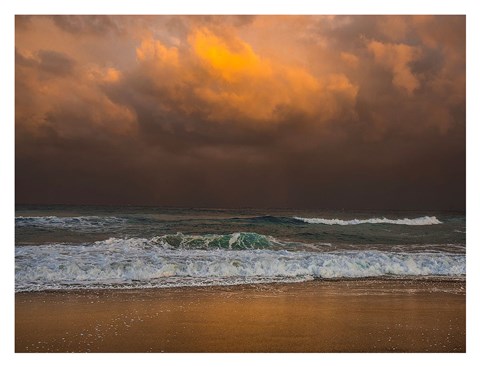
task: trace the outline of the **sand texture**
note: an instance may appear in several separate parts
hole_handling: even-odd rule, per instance
[[[16,293],[15,340],[15,352],[465,352],[465,281],[405,280],[354,280],[348,281],[312,281],[304,283],[146,290],[117,290]]]

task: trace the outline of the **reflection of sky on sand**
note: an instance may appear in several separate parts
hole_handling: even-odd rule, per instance
[[[423,283],[407,281],[388,282],[378,281],[314,282],[292,285],[262,285],[227,288],[223,287],[141,291],[23,294],[17,296],[17,351],[29,347],[31,351],[60,351],[185,352],[246,352],[263,352],[286,351],[297,352],[372,351],[460,351],[465,349],[465,323],[464,294],[454,290],[464,287],[464,282],[433,282]],[[24,317],[25,312],[37,315],[34,319]]]

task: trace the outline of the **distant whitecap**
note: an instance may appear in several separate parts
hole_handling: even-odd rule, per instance
[[[417,226],[430,225],[443,224],[434,216],[423,216],[425,217],[413,218],[395,219],[381,218],[359,219],[346,220],[336,219],[314,218],[292,217],[295,219],[307,223],[313,224],[336,225],[344,225],[375,224],[387,224],[404,225]]]

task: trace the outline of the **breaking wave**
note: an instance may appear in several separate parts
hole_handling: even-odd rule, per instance
[[[409,219],[411,218],[398,219],[378,218],[345,220],[337,219],[313,218],[292,217],[296,220],[311,224],[338,225],[348,225],[371,224],[385,224],[406,225],[415,226],[430,225],[443,224],[434,216],[425,216],[417,218]]]
[[[273,250],[265,245],[271,242],[280,243],[273,238],[256,234],[239,233],[228,235],[185,236],[180,234],[172,236],[162,236],[149,239],[141,238],[116,238],[85,244],[53,244],[34,246],[20,246],[15,249],[15,288],[17,292],[60,289],[116,288],[150,288],[184,286],[221,285],[273,282],[295,282],[318,278],[354,278],[388,276],[465,276],[465,255],[441,252],[429,253],[403,253],[372,250],[364,251],[344,251],[322,252]],[[248,245],[248,235],[267,242],[257,242],[255,246]]]
[[[23,216],[15,217],[15,225],[18,227],[39,227],[62,228],[97,228],[120,225],[125,223],[125,219],[116,217],[84,216],[59,217],[55,216],[37,216],[33,217]]]

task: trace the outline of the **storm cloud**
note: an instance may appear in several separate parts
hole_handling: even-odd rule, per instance
[[[465,209],[465,16],[21,16],[16,17],[16,203],[117,204],[204,207],[271,207],[389,209]]]

